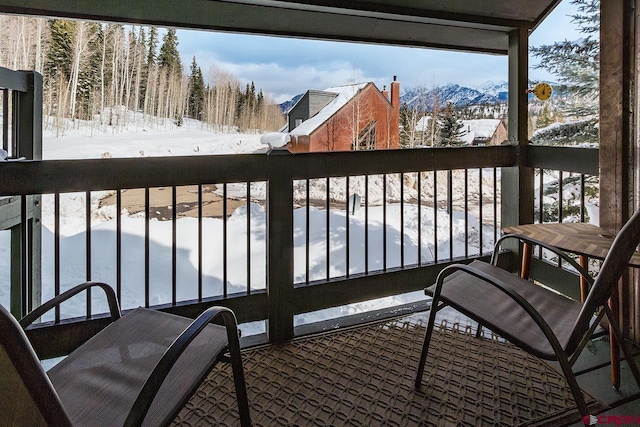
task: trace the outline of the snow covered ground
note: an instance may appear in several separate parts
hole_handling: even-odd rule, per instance
[[[50,159],[162,156],[253,153],[266,151],[259,134],[219,133],[203,128],[199,122],[188,120],[179,128],[169,121],[142,125],[142,117],[136,117],[136,121],[120,127],[116,133],[109,127],[92,126],[70,127],[61,132],[45,131],[43,158]],[[390,176],[387,188],[387,267],[400,266],[400,233],[404,233],[406,264],[416,263],[420,244],[423,262],[433,261],[434,210],[423,206],[420,220],[415,205],[404,203],[404,229],[400,228],[399,178]],[[86,235],[84,214],[86,201],[84,193],[61,195],[61,281],[63,290],[86,280],[85,254]],[[144,304],[144,218],[125,215],[122,222],[123,254],[122,276],[123,284],[122,307],[128,309]],[[98,202],[106,193],[94,192],[91,196],[92,279],[115,284],[115,212],[112,206],[98,209]],[[151,305],[171,302],[172,222],[152,220],[150,224],[151,278]],[[197,221],[191,217],[177,220],[177,263],[178,301],[196,298],[198,280]],[[245,205],[236,210],[228,221],[229,250],[227,254],[229,292],[244,290],[247,279],[246,235],[247,210]],[[222,219],[204,218],[203,235],[207,236],[202,256],[204,296],[221,295],[223,282]],[[251,206],[251,288],[257,289],[265,287],[266,251],[265,236],[266,214],[258,203]],[[324,279],[326,274],[326,212],[313,206],[310,210],[310,280]],[[408,294],[296,316],[295,323],[299,324],[425,299],[423,292]],[[47,195],[43,199],[43,300],[53,296],[54,261],[53,256],[53,198]],[[330,213],[330,276],[345,276],[346,215],[344,210],[332,209]],[[364,209],[350,217],[350,258],[349,273],[364,272],[364,235]],[[371,206],[369,210],[369,272],[382,267],[382,245],[383,211],[381,206]],[[294,211],[295,281],[305,281],[306,209]],[[0,232],[0,273],[0,299],[1,304],[9,303],[9,232]],[[438,210],[438,259],[449,259],[449,218],[447,212]],[[465,254],[465,233],[464,212],[453,210],[454,257]],[[470,215],[468,227],[472,244],[468,253],[477,253],[479,222]],[[332,179],[331,186],[335,198],[343,200],[346,190],[345,179]],[[370,203],[374,205],[383,199],[375,177],[370,177]],[[63,307],[63,317],[82,314],[84,300]],[[492,247],[494,230],[485,225],[482,229],[485,250]],[[317,180],[311,187],[312,196],[324,194],[326,180]],[[244,334],[260,332],[264,324],[244,325]],[[478,188],[478,171],[470,171],[470,188]],[[364,184],[354,177],[350,182],[350,195]],[[259,201],[264,199],[258,182],[250,193]],[[433,189],[428,176],[423,184],[424,195],[432,195]],[[247,194],[242,184],[228,188],[230,193]],[[462,202],[465,194],[460,188],[454,188],[456,202]],[[106,309],[106,304],[96,299],[95,313]],[[487,171],[482,180],[492,184],[493,174]],[[417,225],[422,222],[422,241],[418,242]],[[445,186],[446,179],[438,178],[438,187]],[[405,190],[405,200],[417,195]],[[451,321],[466,321],[455,313]],[[415,176],[407,175],[404,184],[408,185]]]

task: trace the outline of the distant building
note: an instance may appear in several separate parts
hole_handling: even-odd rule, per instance
[[[499,119],[477,119],[475,120],[462,120],[463,126],[460,130],[463,132],[462,139],[465,145],[499,145],[503,142],[508,139],[508,132],[504,121]]]
[[[399,82],[394,80],[391,84],[391,97],[386,90],[381,91],[372,83],[363,83],[329,88],[323,91],[311,90],[307,91],[288,113],[288,126],[282,131],[291,135],[287,147],[291,152],[347,151],[356,150],[395,149],[399,147]]]
[[[499,145],[503,142],[508,139],[508,131],[504,121],[500,119],[476,119],[472,120],[460,120],[464,127],[460,128],[462,145]],[[431,116],[423,116],[414,127],[417,132],[426,132],[430,130]]]

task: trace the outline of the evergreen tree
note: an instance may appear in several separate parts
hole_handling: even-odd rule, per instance
[[[188,116],[199,120],[203,108],[205,96],[205,85],[201,69],[197,65],[195,56],[194,55],[191,67],[191,73],[189,79]]]
[[[463,141],[461,138],[463,134],[462,129],[464,125],[458,118],[453,108],[453,104],[449,102],[442,115],[440,121],[440,146],[450,146],[461,145]]]
[[[537,129],[545,128],[555,122],[551,112],[550,104],[547,100],[544,104],[537,117],[536,126]]]
[[[257,96],[257,102],[256,106],[258,110],[264,105],[264,96],[261,88]]]
[[[409,119],[410,112],[409,108],[406,102],[403,102],[400,107],[399,116],[400,134],[400,138],[399,143],[401,147],[406,147],[410,146],[410,139],[408,133],[410,126],[410,117]]]
[[[579,117],[588,117],[598,114],[599,75],[599,12],[600,0],[572,0],[571,3],[577,6],[577,13],[571,16],[573,20],[578,26],[580,32],[587,36],[574,41],[563,41],[531,48],[531,53],[540,59],[540,63],[536,66],[558,76],[563,86],[559,89],[568,94],[569,101],[565,109],[566,113]]]
[[[72,63],[72,46],[76,25],[75,21],[53,19],[49,21],[50,39],[49,49],[47,54],[45,66],[45,76],[49,78],[51,82],[55,82],[59,78],[68,79],[71,73]]]
[[[148,48],[148,52],[146,64],[147,64],[147,72],[151,68],[156,65],[156,52],[158,40],[157,30],[155,27],[151,27],[149,31]],[[144,32],[142,36],[144,39]]]
[[[178,46],[178,40],[175,28],[171,28],[167,32],[163,37],[163,40],[158,57],[158,65],[171,73],[182,74],[182,66],[177,46]]]

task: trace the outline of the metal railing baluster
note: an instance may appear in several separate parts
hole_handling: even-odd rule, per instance
[[[349,178],[347,175],[345,178],[345,204],[344,211],[345,209],[344,224],[344,231],[345,233],[344,237],[345,241],[345,277],[349,278],[349,267],[350,261],[349,257],[351,254],[349,250],[350,233],[349,232],[350,213],[349,200]]]
[[[144,214],[145,222],[145,236],[144,240],[145,252],[145,270],[144,295],[145,307],[150,307],[150,194],[149,187],[145,187],[145,203],[144,208],[145,216]]]
[[[419,170],[417,173],[417,191],[418,195],[417,200],[417,214],[418,218],[417,225],[417,239],[418,243],[417,247],[418,253],[417,255],[418,259],[418,265],[422,265],[422,174]]]
[[[310,222],[310,180],[308,177],[305,181],[306,185],[305,200],[306,201],[305,206],[305,282],[308,284],[310,281]]]
[[[247,181],[246,186],[246,204],[247,208],[246,239],[246,265],[247,285],[246,294],[249,295],[251,294],[251,183]]]
[[[177,189],[175,185],[171,187],[172,189],[172,222],[171,226],[172,230],[172,251],[171,255],[172,259],[171,268],[171,297],[172,305],[176,306],[177,298]]]
[[[85,252],[86,278],[85,276],[86,281],[92,281],[92,276],[91,266],[92,262],[91,249],[92,242],[91,235],[92,237],[91,228],[91,192],[86,190],[85,197],[85,244],[86,248]],[[91,289],[87,289],[86,294],[86,316],[91,318]]]
[[[437,175],[437,171],[433,171],[433,221],[434,225],[433,258],[433,263],[438,263],[438,202]]]

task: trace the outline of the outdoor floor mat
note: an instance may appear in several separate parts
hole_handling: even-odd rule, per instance
[[[424,323],[407,317],[298,339],[282,345],[272,345],[242,351],[253,426],[475,426],[562,425],[581,420],[565,378],[544,362],[493,336],[476,338],[471,328],[448,327],[442,325],[434,330],[421,390],[415,391],[413,384],[425,331]],[[231,369],[227,364],[218,364],[213,375],[206,380],[174,420],[173,426],[239,426]],[[585,393],[587,403],[592,407],[601,409],[602,405]]]

